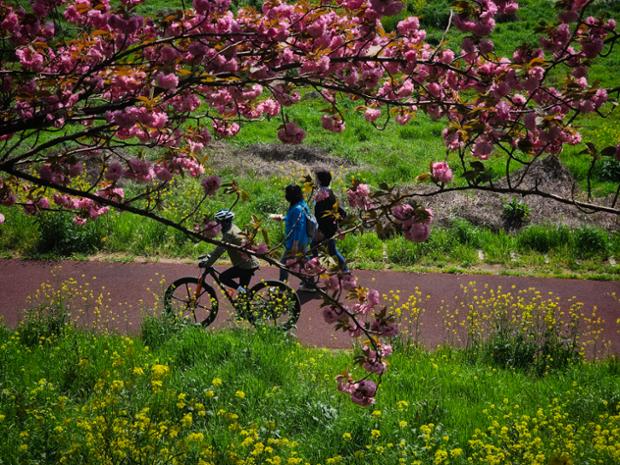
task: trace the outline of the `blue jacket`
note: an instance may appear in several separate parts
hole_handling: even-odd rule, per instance
[[[306,229],[306,216],[305,212],[309,212],[309,208],[306,202],[302,200],[288,209],[285,221],[285,246],[287,251],[293,249],[293,245],[296,241],[297,248],[301,251],[308,245],[310,241]]]

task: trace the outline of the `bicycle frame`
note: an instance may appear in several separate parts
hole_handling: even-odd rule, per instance
[[[227,291],[228,288],[223,284],[219,278],[220,273],[213,267],[208,267],[210,268],[205,268],[198,280],[198,284],[196,288],[195,295],[195,299],[197,300],[201,293],[203,286],[203,282],[206,283],[206,277],[207,275],[211,276],[213,280],[234,308],[238,311],[237,302],[235,298],[234,300]]]

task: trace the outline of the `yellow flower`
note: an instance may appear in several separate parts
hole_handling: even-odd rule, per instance
[[[215,379],[214,377],[211,384],[215,387],[218,387],[222,385],[222,380],[220,378],[216,377]]]
[[[349,441],[353,438],[352,437],[351,433],[348,432],[344,432],[342,436],[343,440],[348,441]]]
[[[134,375],[139,376],[144,375],[144,371],[142,367],[134,367],[132,371]]]
[[[206,393],[206,397],[211,398],[213,398],[215,396],[215,392],[212,390],[207,390]]]
[[[399,427],[402,429],[406,428],[408,426],[408,422],[404,420],[400,420],[399,423]]]
[[[204,439],[204,434],[200,432],[194,432],[192,433],[191,433],[187,436],[187,440],[191,442],[202,442]]]
[[[243,391],[239,390],[238,389],[235,393],[235,396],[240,399],[244,399],[246,395],[245,394]]]
[[[464,451],[460,448],[455,448],[450,451],[451,458],[452,457],[457,457],[462,456],[463,452]]]
[[[189,427],[191,426],[193,422],[193,418],[191,413],[186,413],[188,414],[184,415],[181,421],[182,425],[185,427]]]
[[[168,366],[159,364],[154,364],[151,369],[153,374],[153,377],[157,378],[161,378],[168,374],[170,370]]]
[[[379,430],[375,429],[374,429],[372,430],[371,431],[371,436],[373,439],[377,439],[381,436],[381,432]]]
[[[0,422],[5,421],[3,420],[7,417],[3,414],[0,414]]]
[[[435,453],[434,460],[434,465],[439,465],[445,462],[448,458],[448,452],[442,449],[438,449]]]
[[[376,417],[380,417],[382,413],[380,410],[375,410],[372,412],[372,416]]]
[[[111,385],[112,390],[114,391],[118,391],[124,388],[124,382],[121,380],[114,380]]]

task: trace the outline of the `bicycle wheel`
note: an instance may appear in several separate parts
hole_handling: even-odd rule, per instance
[[[278,327],[285,330],[292,328],[296,323],[299,317],[300,311],[300,301],[295,291],[284,283],[279,281],[261,281],[248,291],[248,300],[245,315],[248,320],[254,325],[268,325]]]
[[[164,305],[165,311],[169,314],[206,327],[214,321],[217,315],[219,305],[214,289],[207,285],[203,281],[200,293],[197,297],[196,292],[198,283],[198,279],[193,277],[184,277],[175,281],[166,289],[164,297]]]

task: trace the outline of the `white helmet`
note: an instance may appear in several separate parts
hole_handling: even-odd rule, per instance
[[[215,215],[215,220],[219,222],[231,221],[234,217],[235,216],[233,212],[229,210],[225,209],[218,211]]]

